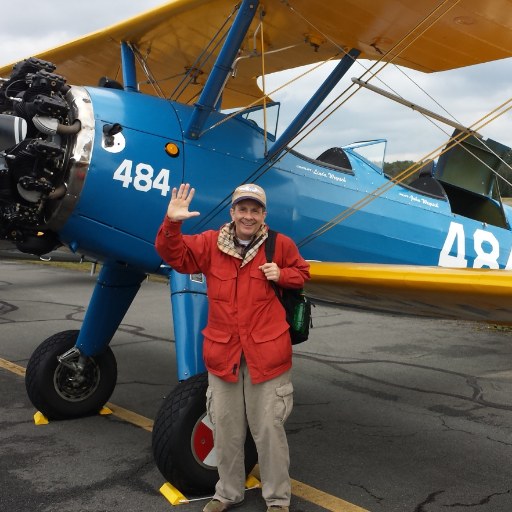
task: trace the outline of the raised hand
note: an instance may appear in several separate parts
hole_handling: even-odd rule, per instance
[[[196,211],[189,212],[188,209],[195,192],[194,188],[190,189],[190,184],[181,184],[178,190],[174,187],[171,194],[171,199],[167,211],[168,218],[172,221],[179,221],[188,219],[200,215],[200,213]]]

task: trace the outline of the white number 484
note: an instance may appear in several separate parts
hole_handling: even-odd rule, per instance
[[[169,175],[170,171],[167,169],[162,169],[153,180],[154,170],[150,165],[143,163],[137,164],[135,168],[135,177],[132,177],[132,169],[133,163],[131,160],[125,159],[118,168],[114,171],[113,179],[123,182],[123,188],[128,188],[132,182],[135,189],[140,191],[147,192],[153,188],[161,191],[161,195],[163,196],[167,195],[170,190],[169,181]]]

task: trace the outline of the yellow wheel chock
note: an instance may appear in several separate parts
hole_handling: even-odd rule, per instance
[[[213,498],[211,497],[192,499],[188,499],[177,489],[172,485],[170,483],[166,482],[160,489],[161,494],[173,505],[180,505],[195,501],[208,500]],[[261,484],[259,480],[250,473],[246,481],[246,489],[249,490],[250,489],[261,488]]]
[[[34,419],[35,425],[44,425],[49,423],[49,422],[48,418],[43,415],[44,414],[39,411],[37,411],[34,415]],[[100,415],[107,415],[114,414],[112,410],[106,406],[104,406],[99,412]]]
[[[49,423],[49,420],[39,411],[37,411],[34,415],[34,419],[35,425],[44,425]]]

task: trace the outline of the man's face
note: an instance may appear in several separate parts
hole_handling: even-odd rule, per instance
[[[264,222],[266,216],[266,212],[261,204],[254,200],[250,199],[246,199],[237,203],[230,210],[231,217],[235,224],[235,228],[237,237],[242,240],[250,240]]]

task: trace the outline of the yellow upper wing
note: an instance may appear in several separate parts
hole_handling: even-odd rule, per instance
[[[129,41],[137,45],[144,56],[150,50],[147,63],[166,95],[170,95],[182,77],[169,78],[183,73],[189,68],[234,8],[235,0],[174,0],[140,15],[37,55],[56,64],[58,73],[64,75],[72,85],[96,85],[101,76],[121,79],[119,44],[123,41]],[[288,0],[295,12],[280,0],[268,0],[263,3],[265,11],[265,45],[270,51],[302,42],[308,34],[325,40],[316,53],[308,43],[282,52],[269,54],[265,61],[266,72],[270,73],[324,60],[339,52],[337,45],[362,50],[362,58],[377,59],[379,55],[374,46],[384,52],[389,49],[442,2],[437,0]],[[446,70],[512,56],[512,2],[508,0],[461,0],[400,56],[396,63],[426,72]],[[241,60],[236,78],[228,80],[223,99],[223,108],[244,106],[262,95],[255,81],[261,73],[260,58]],[[194,102],[211,69],[217,50],[204,68],[197,85],[190,86],[179,101]],[[255,18],[242,49],[245,55],[252,50],[252,34],[258,25]],[[12,69],[11,65],[0,68],[0,76],[7,76]],[[141,92],[153,94],[151,85],[141,85]],[[441,12],[457,1],[447,0],[442,7]],[[142,82],[147,78],[139,68],[138,80]]]
[[[508,324],[512,325],[512,272],[500,270],[478,269],[460,269],[399,265],[312,262],[310,271],[313,278],[306,285],[307,295],[343,305],[385,312],[494,323]]]

